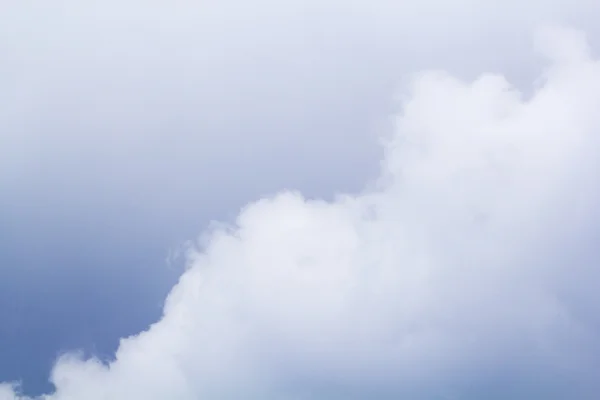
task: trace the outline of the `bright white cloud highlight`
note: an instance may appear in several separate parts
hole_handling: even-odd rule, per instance
[[[344,195],[331,202],[304,199],[300,193],[286,192],[247,205],[232,226],[216,226],[204,235],[199,248],[190,253],[189,268],[166,300],[163,318],[146,331],[122,341],[114,362],[108,365],[70,355],[59,359],[51,375],[57,391],[44,400],[156,399],[331,398],[340,392],[366,399],[375,393],[393,398],[410,392],[415,399],[431,395],[458,395],[492,376],[510,376],[527,384],[557,388],[571,384],[581,389],[580,398],[591,388],[599,330],[591,314],[582,312],[597,303],[590,284],[600,276],[592,252],[573,254],[578,243],[589,239],[600,221],[594,208],[599,196],[598,169],[600,118],[600,64],[593,58],[584,37],[577,31],[552,28],[539,30],[535,47],[548,59],[536,92],[527,99],[502,76],[485,73],[473,82],[463,82],[444,72],[425,72],[411,80],[392,134],[386,139],[380,179],[359,195]],[[19,398],[7,386],[0,389],[1,400]]]

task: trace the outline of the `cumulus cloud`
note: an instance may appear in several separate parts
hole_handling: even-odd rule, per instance
[[[146,399],[229,399],[252,398],[295,399],[366,398],[489,398],[519,395],[592,398],[600,344],[593,283],[599,277],[592,239],[598,224],[598,134],[600,127],[600,68],[580,31],[552,27],[539,30],[535,46],[546,61],[535,92],[527,97],[500,75],[484,74],[472,81],[461,80],[442,70],[420,73],[409,82],[391,134],[386,137],[380,177],[357,195],[340,195],[333,201],[306,199],[298,192],[284,192],[246,205],[232,225],[214,224],[188,252],[189,267],[166,299],[163,318],[140,334],[122,340],[113,360],[109,362],[68,354],[58,360],[50,377],[57,391],[41,398],[45,400]],[[7,385],[0,387],[0,400],[22,399]]]

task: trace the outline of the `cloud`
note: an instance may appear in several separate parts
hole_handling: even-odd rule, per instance
[[[297,192],[284,192],[246,205],[232,225],[214,224],[188,253],[189,267],[166,299],[163,318],[141,334],[123,339],[113,361],[109,363],[68,354],[58,360],[50,376],[57,390],[43,400],[108,399],[215,399],[270,398],[276,399],[383,398],[487,398],[518,395],[591,398],[600,347],[594,284],[599,275],[593,241],[598,225],[598,134],[600,127],[600,67],[580,32],[556,27],[540,29],[535,47],[547,60],[534,94],[526,97],[501,75],[485,74],[470,82],[441,71],[423,72],[411,80],[395,120],[395,131],[385,139],[380,178],[357,195],[340,195],[333,201],[307,199]],[[9,387],[0,387],[0,400],[18,398]]]

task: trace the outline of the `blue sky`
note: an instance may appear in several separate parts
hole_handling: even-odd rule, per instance
[[[598,10],[593,1],[564,1],[496,4],[466,1],[401,3],[384,0],[346,4],[335,0],[294,2],[254,1],[149,3],[127,0],[92,4],[63,0],[49,5],[9,1],[0,15],[0,202],[0,383],[0,400],[47,394],[43,400],[94,399],[224,399],[247,398],[300,399],[367,398],[462,399],[531,397],[585,399],[594,397],[600,348],[597,298],[593,282],[598,278],[597,145],[600,70],[595,58],[600,33],[591,18]]]

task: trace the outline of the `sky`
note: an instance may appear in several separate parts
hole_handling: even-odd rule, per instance
[[[598,278],[599,178],[600,31],[593,20],[600,6],[593,1],[474,2],[465,0],[405,2],[390,1],[170,1],[41,2],[8,0],[0,8],[0,364],[0,400],[263,399],[593,399],[598,391],[600,360],[600,303],[594,284]]]

